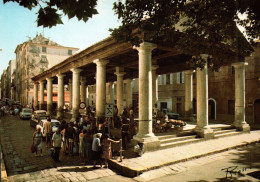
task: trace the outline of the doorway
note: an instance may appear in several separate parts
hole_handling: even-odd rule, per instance
[[[212,98],[211,97],[208,101],[208,116],[209,120],[216,120],[216,101]]]
[[[260,124],[260,99],[256,99],[258,100],[255,100],[254,105],[254,123],[256,124]]]

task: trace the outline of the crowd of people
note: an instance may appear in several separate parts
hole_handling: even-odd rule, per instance
[[[133,129],[131,129],[135,127],[134,121],[134,117],[133,108],[128,113],[125,109],[120,118],[115,113],[113,118],[109,118],[101,119],[97,121],[93,112],[88,108],[86,116],[81,116],[77,118],[75,122],[70,122],[62,121],[59,127],[56,132],[52,132],[51,121],[50,117],[44,124],[43,127],[43,133],[38,129],[34,132],[33,137],[33,145],[35,148],[35,156],[42,156],[43,142],[43,138],[46,137],[46,148],[51,148],[48,150],[52,150],[51,154],[54,161],[59,161],[61,151],[64,155],[75,156],[79,156],[82,165],[87,164],[93,163],[93,167],[96,168],[98,164],[108,167],[108,161],[112,156],[112,143],[118,144],[122,141],[123,150],[127,148],[127,144],[135,133]],[[121,129],[121,139],[119,138],[115,140],[109,137],[111,134],[110,130],[114,128]]]

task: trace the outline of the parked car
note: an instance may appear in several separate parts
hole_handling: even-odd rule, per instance
[[[22,109],[19,115],[20,119],[30,119],[32,115],[32,109],[28,108],[22,108]]]
[[[59,121],[55,119],[51,119],[52,131],[53,133],[56,132],[60,125],[60,121]],[[45,136],[45,134],[43,128],[44,123],[47,122],[47,119],[43,119],[39,122],[40,123],[36,125],[36,128],[41,128],[41,133],[42,131],[44,138]]]
[[[171,112],[167,109],[164,109],[162,110],[166,115],[167,113],[168,119],[179,119],[179,115],[180,114]]]
[[[44,119],[47,119],[47,114],[45,110],[36,110],[32,115],[32,117],[30,121],[30,126],[34,128],[36,128],[36,125],[39,124],[40,121]]]

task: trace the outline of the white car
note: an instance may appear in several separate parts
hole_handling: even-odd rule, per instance
[[[55,119],[51,119],[52,131],[53,133],[56,132],[60,125],[60,121],[59,121]],[[41,133],[42,131],[44,138],[46,134],[44,131],[43,128],[44,123],[47,122],[47,119],[42,119],[36,127],[36,129],[39,128],[41,128]]]
[[[32,109],[28,108],[22,108],[22,109],[19,115],[20,119],[30,119],[32,115]]]

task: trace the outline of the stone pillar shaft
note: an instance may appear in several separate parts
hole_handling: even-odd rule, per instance
[[[97,60],[92,61],[97,65],[96,67],[97,71],[96,72],[96,115],[97,119],[106,117],[105,116],[105,112],[106,96],[106,64],[110,61],[106,60],[97,59]]]
[[[160,145],[160,143],[158,139],[154,134],[152,131],[152,73],[151,64],[152,50],[157,47],[156,46],[156,45],[150,43],[144,42],[138,47],[133,47],[138,50],[139,56],[139,124],[138,133],[133,138],[133,144],[140,142],[144,144],[144,151],[149,151],[158,149]]]
[[[71,69],[71,70],[73,74],[72,79],[73,88],[72,89],[72,117],[71,121],[75,121],[76,119],[79,115],[79,111],[80,95],[80,72],[83,70],[76,68],[75,68]]]
[[[114,104],[114,97],[113,93],[114,95],[113,90],[113,82],[108,82],[107,85],[107,99],[106,97],[107,103],[112,104]]]
[[[211,130],[208,124],[208,72],[207,61],[202,71],[201,68],[197,68],[197,113],[197,124],[195,128],[196,133],[201,137],[207,139],[213,138],[214,137],[214,133],[212,129]],[[202,55],[202,58],[207,59],[208,55]]]
[[[192,116],[193,110],[193,101],[192,103],[193,99],[193,71],[189,70],[190,71],[185,71],[185,118],[186,120],[190,120]]]
[[[80,94],[80,101],[86,103],[86,78],[82,77],[81,78]]]
[[[72,109],[72,79],[69,79],[69,97],[70,101],[69,104],[69,108]]]
[[[40,81],[40,109],[43,110],[44,100],[44,81]]]
[[[132,106],[132,79],[126,79],[126,106],[129,110]]]
[[[34,83],[34,110],[37,110],[38,106],[38,86],[39,84],[38,83]]]
[[[197,126],[201,128],[208,125],[208,79],[207,66],[204,66],[206,67],[202,70],[199,68],[197,68]]]
[[[234,63],[233,65],[235,69],[235,117],[234,126],[240,130],[247,132],[251,131],[250,130],[250,126],[246,123],[245,118],[245,65],[247,65],[248,64],[244,62]]]
[[[57,75],[58,79],[58,104],[57,102],[58,107],[57,118],[62,118],[63,116],[64,99],[64,76],[66,75],[62,74],[58,74],[60,75]]]
[[[114,73],[117,75],[117,101],[118,115],[120,116],[122,114],[124,107],[124,97],[123,93],[124,89],[123,77],[125,74],[125,72],[121,72],[120,69],[120,67],[115,68],[118,70]]]
[[[53,93],[53,89],[52,84],[53,78],[48,78],[46,79],[47,81],[47,115],[52,115],[52,103]]]
[[[158,74],[157,76],[156,71],[158,67],[157,65],[153,65],[152,68],[152,107],[155,107],[155,104],[157,104],[158,98]]]

